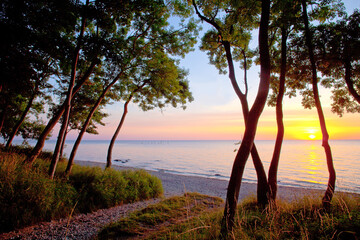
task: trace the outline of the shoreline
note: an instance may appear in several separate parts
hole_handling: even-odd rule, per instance
[[[162,182],[165,197],[168,197],[176,195],[182,195],[186,192],[196,192],[207,195],[219,197],[225,200],[227,191],[228,181],[214,178],[209,178],[197,176],[192,176],[169,173],[162,171],[158,171],[144,170],[159,178]],[[277,199],[290,202],[296,200],[306,197],[317,198],[321,199],[326,189],[325,190],[296,187],[282,186],[278,186],[278,190]],[[256,183],[242,182],[239,197],[239,201],[251,196],[256,197],[257,185]],[[105,168],[105,163],[77,160],[74,163],[83,166],[98,167]],[[119,170],[140,169],[138,168],[112,165],[113,169]],[[344,192],[347,194],[355,196],[360,196],[359,194]],[[344,193],[335,191],[335,193]]]

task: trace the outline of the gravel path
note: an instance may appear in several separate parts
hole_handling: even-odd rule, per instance
[[[87,214],[81,214],[74,217],[69,222],[68,218],[57,221],[46,222],[42,223],[16,231],[0,235],[0,239],[54,239],[52,240],[61,239],[75,239],[73,240],[89,239],[93,238],[101,228],[105,225],[127,216],[130,212],[141,209],[151,204],[158,203],[161,199],[151,199],[151,200],[133,203],[102,210]]]

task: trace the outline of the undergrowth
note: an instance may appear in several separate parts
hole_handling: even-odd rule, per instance
[[[49,159],[39,159],[31,166],[22,163],[25,158],[25,151],[17,152],[13,150],[9,152],[4,152],[0,148],[0,232],[6,232],[42,221],[46,221],[69,216],[72,210],[74,214],[90,212],[98,209],[111,207],[117,205],[157,197],[161,195],[163,191],[161,181],[157,178],[142,170],[130,171],[103,170],[97,167],[84,167],[75,165],[72,172],[68,177],[64,177],[63,173],[66,166],[66,161],[59,162],[56,175],[54,180],[49,179],[47,174],[49,163]]]
[[[354,196],[343,194],[336,194],[330,211],[325,211],[322,207],[321,200],[305,198],[291,203],[279,201],[264,208],[259,207],[254,199],[248,199],[239,204],[236,219],[236,223],[233,232],[230,233],[227,239],[340,239],[349,240],[360,239],[360,200],[358,196]],[[171,207],[179,205],[179,201],[185,201],[183,200],[191,197],[172,198],[133,214],[129,217],[123,219],[116,223],[110,225],[101,231],[98,236],[99,239],[125,239],[130,236],[146,239],[222,239],[219,235],[220,231],[220,224],[223,213],[223,208],[214,211],[206,205],[202,205],[201,210],[197,211],[183,204],[178,207]],[[187,209],[187,215],[191,216],[184,219],[184,213],[179,209]]]

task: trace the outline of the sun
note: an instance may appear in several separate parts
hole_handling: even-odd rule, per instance
[[[309,137],[311,140],[315,139],[317,137],[313,134],[310,134]]]
[[[318,135],[319,129],[318,129],[311,127],[312,128],[308,128],[305,130],[303,135],[304,139],[311,140],[316,140],[318,139]]]

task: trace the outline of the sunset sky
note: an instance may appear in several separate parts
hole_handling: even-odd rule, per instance
[[[181,62],[181,66],[189,70],[188,80],[195,100],[188,104],[185,112],[181,109],[166,108],[162,111],[158,109],[142,112],[134,103],[130,106],[127,118],[118,138],[120,140],[222,140],[241,140],[244,130],[240,103],[234,92],[227,75],[220,75],[214,66],[210,65],[207,55],[196,47],[195,51],[187,55]],[[321,139],[321,135],[316,110],[304,110],[301,104],[301,98],[290,99],[285,97],[284,105],[285,139],[299,139],[304,140]],[[330,92],[322,88],[320,90],[322,104],[326,119],[330,139],[360,139],[360,114],[346,114],[341,118],[331,112]],[[117,103],[107,107],[107,112],[111,115],[105,120],[106,126],[99,128],[100,135],[86,135],[84,139],[110,139],[120,120],[123,108],[123,103]],[[275,139],[277,130],[275,116],[275,108],[266,107],[259,122],[256,139]],[[248,101],[252,104],[257,91],[259,79],[259,67],[253,67],[249,72],[248,80],[250,89]],[[360,0],[348,0],[344,2],[347,10],[351,14],[354,8],[360,8]],[[236,72],[238,81],[242,79],[243,71],[237,67]],[[67,139],[74,139],[77,134],[71,133]]]

